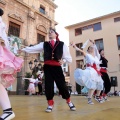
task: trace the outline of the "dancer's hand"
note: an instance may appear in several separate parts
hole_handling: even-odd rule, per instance
[[[20,49],[16,52],[19,54],[22,52],[24,52]]]
[[[59,60],[59,62],[61,65],[65,63],[64,62],[61,58],[61,60]]]
[[[94,41],[92,40],[89,41],[94,44]]]
[[[73,41],[71,43],[70,41],[70,46],[75,47],[75,45]]]

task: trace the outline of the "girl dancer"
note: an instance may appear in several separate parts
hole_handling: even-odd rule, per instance
[[[29,95],[35,94],[35,83],[39,82],[38,81],[36,78],[35,80],[33,75],[32,74],[31,78],[22,78],[23,80],[27,80],[26,79],[30,81],[29,84],[27,91],[29,91]]]
[[[107,73],[107,69],[108,65],[106,64],[108,64],[108,60],[105,58],[104,54],[104,50],[102,49],[100,50],[99,51],[100,55],[100,59],[102,62],[100,65],[101,69],[100,69],[102,76],[103,82],[104,80],[104,91],[101,91],[101,94],[103,98],[103,100],[107,101],[108,100],[107,97],[107,93],[110,92],[111,86],[110,80],[108,74]]]
[[[14,118],[15,116],[14,112],[13,112],[7,92],[5,88],[7,88],[7,87],[11,86],[15,79],[13,76],[16,72],[20,71],[22,64],[23,60],[15,56],[9,49],[9,44],[5,30],[5,26],[4,22],[3,22],[1,17],[4,13],[2,9],[0,9],[0,39],[4,40],[5,45],[3,47],[3,44],[0,44],[0,106],[2,107],[3,113],[0,118],[0,120],[10,120]]]
[[[86,63],[86,69],[84,70],[77,68],[74,73],[74,76],[76,81],[79,85],[87,87],[89,89],[88,94],[88,104],[95,104],[91,101],[93,100],[91,99],[93,94],[96,89],[97,91],[97,95],[95,99],[96,100],[101,103],[102,103],[101,99],[100,98],[100,93],[102,89],[103,91],[103,81],[101,77],[100,68],[99,66],[100,62],[100,56],[98,52],[97,48],[92,40],[87,40],[85,44],[84,43],[83,47],[86,46],[89,41],[93,44],[92,45],[88,47],[87,53],[77,47],[72,43],[71,43],[74,48],[78,51],[82,52],[85,57]]]

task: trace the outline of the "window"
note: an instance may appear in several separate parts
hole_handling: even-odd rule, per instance
[[[17,24],[12,22],[9,22],[9,29],[8,34],[9,36],[12,35],[19,37],[20,35],[20,25]]]
[[[62,65],[62,69],[65,75],[68,76],[69,76],[69,68],[68,63],[67,65],[66,63]]]
[[[82,56],[82,53],[80,51],[76,51],[76,58],[78,56]],[[81,49],[82,45],[82,43],[78,43],[80,44],[76,44],[77,47]]]
[[[94,24],[93,25],[93,31],[97,31],[102,29],[101,24],[101,22],[98,23]]]
[[[89,25],[81,28],[83,29],[81,30],[87,30],[93,28],[93,25]]]
[[[62,68],[64,72],[68,72],[68,64],[64,63],[62,66]]]
[[[38,43],[46,41],[45,40],[45,36],[38,33],[37,34],[37,41]],[[43,61],[44,61],[44,52],[40,52],[40,54],[38,54],[38,60]]]
[[[77,60],[76,63],[76,68],[83,68],[84,67],[84,63],[83,60]]]
[[[119,22],[120,21],[120,17],[116,17],[118,18],[114,18],[114,22]]]
[[[94,41],[96,42],[95,43],[98,49],[98,50],[103,49],[104,49],[103,40],[104,39],[98,39]]]
[[[46,41],[45,40],[45,36],[41,35],[42,34],[37,33],[37,41],[38,43]]]
[[[65,64],[64,62],[63,67],[66,67],[66,63]]]
[[[40,8],[40,12],[44,14],[45,14],[45,7],[41,5]]]
[[[93,27],[93,25],[88,25],[88,29],[94,28]]]
[[[88,28],[88,26],[86,26],[81,29],[83,30],[87,30]]]
[[[75,36],[83,34],[82,33],[82,29],[81,28],[77,28],[76,30],[75,28]]]
[[[120,35],[117,36],[117,37],[118,49],[119,51],[120,49]]]

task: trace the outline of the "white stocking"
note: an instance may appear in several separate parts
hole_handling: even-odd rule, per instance
[[[7,110],[5,109],[11,108],[10,100],[9,100],[7,92],[3,85],[0,83],[0,105],[2,108],[2,110]]]
[[[97,90],[97,96],[100,96],[101,90]]]
[[[95,90],[91,89],[89,89],[88,93],[88,97],[91,98],[92,98],[92,96]]]

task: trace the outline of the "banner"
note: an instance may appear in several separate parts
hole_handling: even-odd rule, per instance
[[[22,45],[22,39],[21,39],[18,37],[11,35],[12,36],[8,37],[10,45],[10,47],[11,53],[12,51],[15,55],[19,55],[18,52],[19,48],[20,49]]]
[[[40,61],[44,61],[44,52],[40,52]]]

